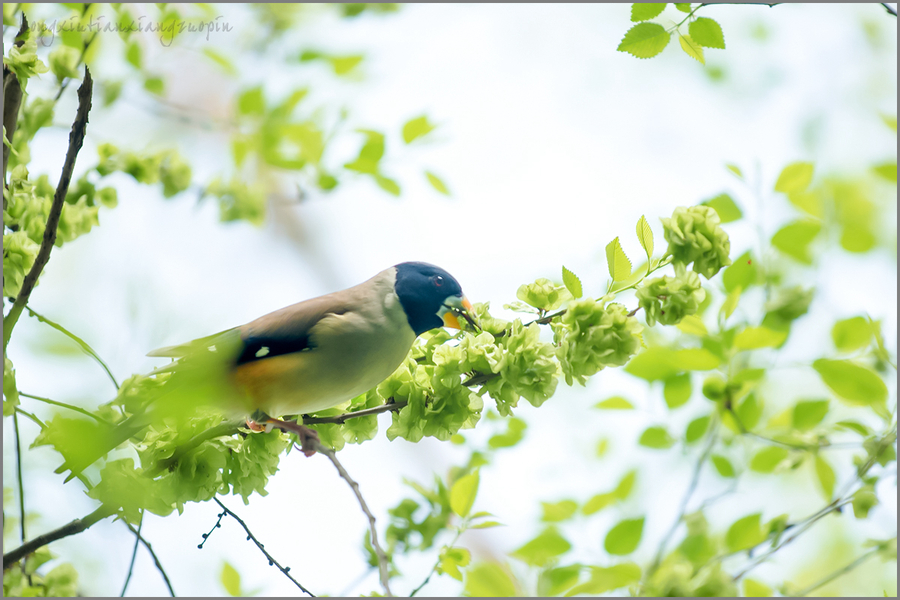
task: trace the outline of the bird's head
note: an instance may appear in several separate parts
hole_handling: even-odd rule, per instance
[[[410,326],[417,335],[434,328],[443,326],[462,329],[459,319],[461,317],[474,324],[471,315],[472,304],[465,297],[457,280],[442,268],[424,262],[405,262],[394,266],[397,270],[395,285],[395,291],[406,314]]]

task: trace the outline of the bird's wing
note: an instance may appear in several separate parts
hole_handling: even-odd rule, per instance
[[[194,353],[199,349],[212,347],[225,335],[233,331],[235,327],[212,335],[200,338],[184,343],[171,346],[162,347],[148,352],[146,356],[151,357],[159,357],[182,358]]]

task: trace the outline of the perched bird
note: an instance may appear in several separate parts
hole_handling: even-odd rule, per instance
[[[316,432],[300,424],[274,418],[286,415],[301,415],[331,408],[369,390],[391,375],[407,356],[418,334],[443,326],[461,329],[460,317],[472,323],[471,306],[456,279],[439,267],[421,262],[404,262],[384,270],[357,286],[297,303],[263,316],[247,324],[183,344],[153,350],[147,356],[174,358],[171,363],[155,370],[150,375],[170,374],[151,403],[158,406],[209,406],[227,416],[244,418],[254,431],[276,427],[299,434],[305,454],[312,455]],[[107,451],[134,435],[147,424],[153,409],[125,420],[105,444]],[[93,456],[62,467],[56,472],[71,469],[74,475],[100,456]]]

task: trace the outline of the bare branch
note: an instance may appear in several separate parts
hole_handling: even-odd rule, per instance
[[[79,105],[69,138],[69,143],[62,171],[48,216],[40,249],[30,271],[25,277],[20,291],[8,313],[3,320],[3,346],[4,354],[14,328],[37,282],[38,278],[46,265],[57,237],[58,226],[64,202],[72,176],[76,159],[84,140],[91,104],[93,83],[89,69],[85,66],[85,77],[78,91]]]
[[[372,544],[378,561],[379,571],[381,584],[386,596],[393,596],[389,586],[389,562],[386,554],[380,545],[377,536],[376,521],[374,516],[368,507],[359,489],[358,483],[353,480],[337,458],[333,450],[316,441],[315,450],[329,458],[337,470],[340,476],[348,482],[356,497],[362,510],[368,518]]]
[[[383,405],[372,408],[343,414],[331,417],[311,417],[303,416],[302,421],[303,425],[316,424],[342,424],[350,419],[374,415],[386,412],[395,411],[399,411],[409,403],[405,400],[397,402],[389,402]]]
[[[137,538],[143,544],[150,554],[154,561],[155,566],[160,573],[169,592],[172,598],[176,596],[170,581],[158,558],[149,542],[147,542],[145,538],[141,537],[140,532],[134,529],[132,525],[123,520],[122,521]]]
[[[302,591],[311,597],[316,597],[313,593],[308,590],[289,573],[291,567],[284,567],[279,564],[276,559],[269,554],[265,549],[263,544],[254,536],[242,519],[230,510],[216,497],[212,499],[221,507],[224,512],[236,520],[243,528],[247,534],[247,539],[253,541],[268,560],[270,565],[274,565],[298,587]],[[203,538],[208,538],[208,535]]]
[[[20,514],[20,529],[21,541],[24,545],[26,541],[26,517],[22,467],[21,454],[20,435],[19,431],[17,413],[13,411],[13,424],[15,437],[16,451],[16,468]]]
[[[81,533],[97,522],[115,513],[114,509],[102,505],[92,513],[80,519],[76,519],[57,529],[39,536],[11,551],[3,555],[3,570],[44,546],[60,539]]]
[[[3,117],[4,133],[11,145],[17,125],[18,115],[23,95],[21,84],[13,71],[4,66],[3,73],[4,100]],[[8,160],[11,148],[3,145],[3,176],[5,181],[8,164]],[[27,20],[23,12],[21,27],[16,37],[20,37],[29,29]],[[14,45],[22,47],[24,40],[17,40]],[[4,196],[3,207],[5,211],[7,207],[7,202]]]
[[[896,9],[892,7],[887,3],[881,3],[881,4],[889,14],[895,17],[897,17],[898,14]]]
[[[136,532],[135,533],[135,541],[129,567],[126,578],[124,582],[120,597],[124,597],[128,587],[131,578],[140,541],[140,533],[142,528],[144,515],[144,511],[141,509],[141,518]]]

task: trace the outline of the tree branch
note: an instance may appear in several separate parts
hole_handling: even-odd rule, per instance
[[[796,597],[803,597],[843,575],[853,570],[870,558],[879,552],[882,548],[876,547],[865,553],[849,564],[810,586],[797,593],[792,595]]]
[[[3,346],[4,354],[14,328],[37,282],[38,278],[49,260],[50,253],[56,240],[59,222],[64,202],[72,176],[77,155],[83,144],[91,106],[93,82],[89,70],[86,66],[84,80],[78,91],[79,104],[69,139],[69,143],[62,172],[57,186],[46,224],[41,246],[31,270],[25,277],[20,291],[8,313],[3,320]]]
[[[176,596],[170,581],[158,558],[149,542],[139,534],[141,533],[135,530],[131,524],[124,520],[122,521],[144,546],[148,551],[153,559],[157,569],[160,573],[172,598]]]
[[[3,555],[3,566],[4,570],[38,549],[48,544],[63,538],[78,534],[86,530],[99,521],[117,512],[103,505],[91,513],[81,519],[76,519],[57,529],[39,536],[11,551]]]
[[[120,597],[124,597],[128,587],[132,575],[136,557],[141,537],[140,534],[142,528],[144,515],[144,511],[141,509],[141,518],[136,532],[135,533],[135,540],[132,554],[129,567],[126,578],[124,582]]]
[[[4,67],[3,72],[4,101],[3,112],[3,118],[4,134],[11,145],[17,125],[18,115],[23,95],[21,84],[12,70]],[[20,47],[24,44],[24,40],[17,40],[28,30],[28,23],[23,11],[22,18],[22,24],[17,34],[15,45]],[[9,156],[11,148],[3,144],[3,175],[5,183]],[[7,210],[7,201],[4,196],[3,209]]]
[[[265,549],[263,544],[257,540],[242,519],[226,507],[216,496],[212,499],[221,507],[224,512],[236,520],[243,528],[247,534],[247,539],[253,541],[268,560],[270,565],[274,565],[283,573],[303,592],[312,597],[316,596],[308,590],[289,573],[291,567],[284,567],[279,564],[276,559],[269,554]],[[204,538],[204,540],[208,538],[208,533]],[[218,527],[219,523],[215,526]]]
[[[360,492],[358,483],[353,480],[337,458],[333,450],[316,441],[315,450],[329,458],[342,478],[349,484],[355,495],[362,510],[368,518],[372,544],[378,561],[379,571],[381,584],[386,596],[393,596],[389,586],[389,562],[386,554],[380,545],[377,536],[376,521]]]
[[[897,13],[896,9],[892,8],[888,3],[881,3],[881,4],[889,14],[895,17],[897,17],[898,13]]]
[[[17,413],[13,411],[13,423],[16,448],[16,469],[18,489],[20,514],[21,518],[20,525],[21,543],[25,543],[27,538],[26,533],[26,516],[21,455],[20,436],[18,424]]]
[[[399,411],[409,403],[405,400],[397,402],[390,402],[383,405],[358,411],[350,412],[335,416],[329,417],[311,417],[303,416],[302,420],[302,424],[306,425],[315,424],[343,424],[350,419],[374,415],[386,412],[395,411]]]

